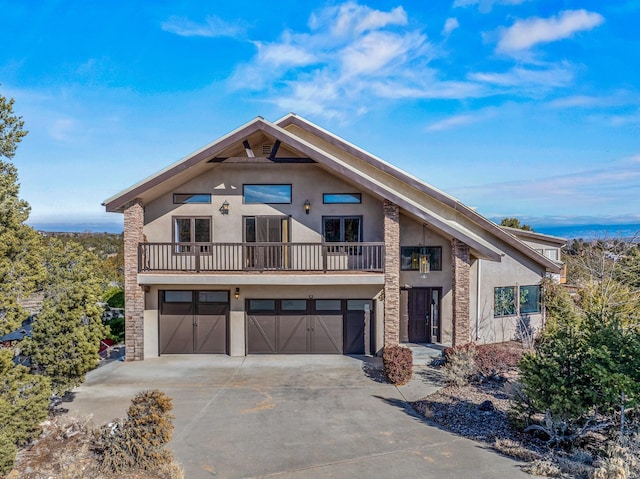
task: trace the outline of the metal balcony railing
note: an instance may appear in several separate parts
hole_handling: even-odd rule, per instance
[[[319,272],[349,271],[372,272],[384,272],[384,243],[277,243],[273,242],[263,243],[244,243],[139,243],[138,248],[138,271],[142,273],[149,272],[237,272],[264,271]]]

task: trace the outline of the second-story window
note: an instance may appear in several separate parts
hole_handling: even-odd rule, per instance
[[[327,242],[362,242],[362,217],[358,216],[333,216],[331,217],[323,217],[323,230],[324,240]]]
[[[292,185],[288,184],[243,184],[243,200],[245,204],[290,204],[292,201]]]
[[[177,252],[184,253],[194,252],[194,247],[193,243],[200,243],[197,246],[200,252],[208,251],[211,245],[205,244],[211,242],[211,217],[174,217],[174,242],[178,244]]]

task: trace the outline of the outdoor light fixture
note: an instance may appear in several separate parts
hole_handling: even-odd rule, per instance
[[[422,278],[426,278],[428,273],[430,272],[429,255],[420,255],[419,258],[419,270]]]
[[[235,299],[239,299],[240,293],[240,288],[236,287],[238,288],[235,288],[235,290],[234,295]]]
[[[229,203],[225,200],[221,206],[219,210],[223,215],[228,215],[229,211]]]
[[[304,204],[304,209],[306,214],[309,214],[311,205],[309,201],[310,200],[306,200]]]

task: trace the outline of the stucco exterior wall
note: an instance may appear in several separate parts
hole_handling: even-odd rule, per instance
[[[531,328],[538,330],[543,326],[543,313],[531,314],[524,318],[517,316],[494,317],[494,291],[495,287],[538,285],[545,276],[545,271],[540,266],[512,249],[507,248],[501,262],[481,261],[476,260],[472,265],[471,274],[471,295],[478,298],[471,303],[471,326],[472,334],[479,343],[492,343],[513,340],[516,336],[516,331],[522,324],[522,320],[528,321]],[[480,283],[478,288],[478,275]]]
[[[146,206],[144,233],[148,242],[172,242],[172,216],[212,216],[212,242],[243,242],[243,216],[283,215],[291,217],[291,229],[290,242],[318,242],[322,240],[322,216],[362,216],[363,242],[380,242],[384,241],[382,205],[381,201],[332,175],[313,164],[247,164],[218,164],[209,171],[151,202]],[[292,204],[243,204],[243,184],[292,184]],[[356,193],[362,193],[362,204],[323,204],[323,193]],[[212,193],[212,204],[173,204],[173,193]],[[229,202],[229,215],[223,215],[218,211],[224,201]],[[305,215],[304,204],[308,200],[311,205],[310,213]]]

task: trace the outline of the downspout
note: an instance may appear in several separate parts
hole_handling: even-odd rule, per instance
[[[478,341],[479,337],[480,316],[481,306],[480,302],[481,286],[481,259],[477,259],[477,283],[476,306],[476,342]]]

